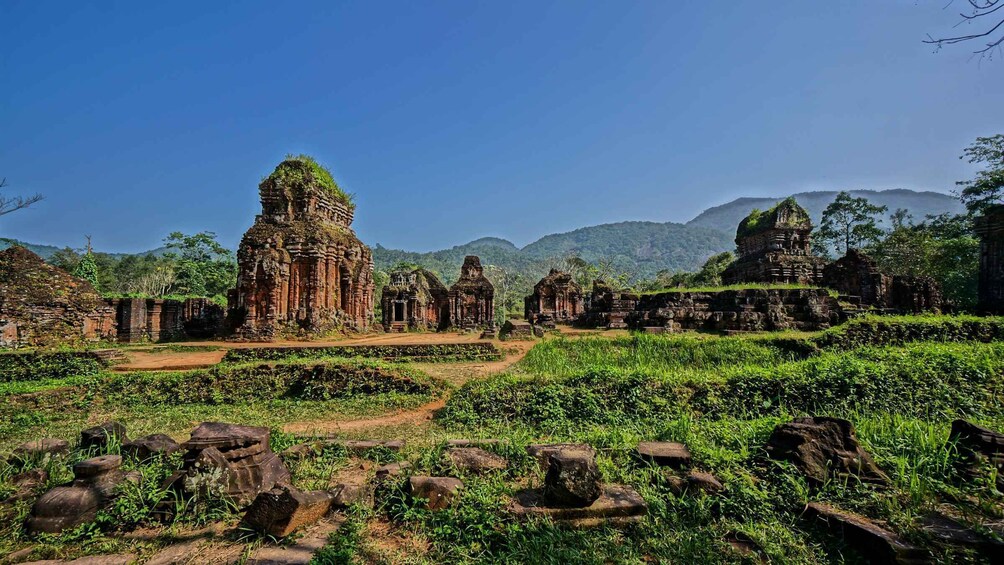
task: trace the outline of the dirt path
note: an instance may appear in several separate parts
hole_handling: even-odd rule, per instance
[[[412,410],[400,411],[395,413],[348,421],[328,420],[317,420],[293,422],[288,423],[282,428],[286,433],[311,434],[339,433],[344,432],[351,433],[379,428],[403,427],[407,425],[420,426],[431,421],[435,411],[445,406],[447,398],[441,398]],[[483,378],[503,371],[524,357],[535,342],[503,342],[500,347],[507,352],[502,361],[473,363],[423,363],[414,365],[434,377],[440,378],[457,386],[476,378]]]
[[[378,345],[407,345],[465,343],[480,341],[477,334],[433,333],[397,333],[393,334],[376,334],[346,337],[338,340],[298,341],[280,341],[264,343],[243,343],[218,341],[188,342],[178,343],[179,349],[175,350],[162,346],[128,347],[121,350],[128,360],[113,367],[114,371],[134,371],[187,370],[208,367],[219,363],[229,349],[264,347],[312,347]],[[215,348],[215,350],[186,351],[184,347]]]

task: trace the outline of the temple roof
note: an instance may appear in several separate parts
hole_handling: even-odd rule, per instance
[[[312,188],[319,189],[333,197],[351,210],[355,208],[352,195],[340,188],[328,169],[318,163],[312,157],[305,155],[287,155],[286,159],[279,164],[270,175],[262,180],[261,187],[278,184],[288,189],[299,192],[306,191]]]
[[[772,229],[797,229],[812,230],[811,219],[807,211],[799,205],[793,197],[788,197],[766,211],[755,209],[745,218],[739,224],[736,235],[737,239],[754,235]]]

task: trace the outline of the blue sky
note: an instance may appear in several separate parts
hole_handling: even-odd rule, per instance
[[[976,136],[1004,132],[1004,60],[977,63],[966,44],[935,53],[920,41],[928,34],[950,33],[961,5],[944,9],[945,0],[777,0],[728,3],[587,1],[273,2],[0,2],[4,38],[0,50],[0,173],[16,192],[43,192],[47,199],[32,209],[0,217],[0,235],[41,243],[81,246],[87,233],[102,251],[138,251],[156,247],[168,232],[212,230],[233,247],[258,211],[257,184],[287,153],[310,153],[331,169],[342,187],[357,194],[356,230],[367,243],[416,250],[439,249],[491,234],[524,245],[545,234],[620,220],[686,221],[702,210],[740,196],[767,196],[814,189],[911,188],[946,192],[973,171],[957,157]]]

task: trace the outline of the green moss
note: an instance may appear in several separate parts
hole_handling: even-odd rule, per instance
[[[811,220],[807,211],[799,205],[793,197],[788,197],[766,211],[761,211],[757,209],[753,209],[748,216],[741,221],[737,230],[737,237],[746,237],[774,227],[797,227],[811,224]],[[786,216],[779,212],[786,208],[789,212]]]
[[[295,155],[289,154],[263,182],[278,182],[284,185],[304,187],[311,185],[315,185],[323,189],[343,203],[351,210],[355,209],[354,195],[345,191],[337,184],[329,170],[307,154]]]

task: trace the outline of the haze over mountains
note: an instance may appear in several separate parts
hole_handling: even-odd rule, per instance
[[[387,270],[402,262],[421,265],[442,275],[447,285],[454,280],[465,255],[480,255],[483,263],[532,274],[546,271],[557,258],[577,256],[588,261],[608,260],[617,268],[641,278],[651,277],[661,270],[690,271],[697,269],[712,254],[734,249],[735,230],[740,220],[755,208],[766,209],[788,195],[775,198],[741,198],[708,209],[686,223],[629,221],[585,227],[568,232],[545,236],[521,249],[505,239],[486,237],[448,249],[423,253],[389,249],[378,245],[373,248],[375,268]],[[850,191],[853,196],[866,198],[874,204],[887,206],[890,213],[899,208],[906,208],[918,222],[928,215],[963,212],[964,208],[956,198],[942,193],[897,189],[884,191],[864,190]],[[837,191],[800,192],[793,195],[809,212],[815,224],[819,223],[823,209],[836,197]],[[45,258],[51,257],[58,247],[33,245],[29,243],[27,247]],[[8,246],[15,241],[0,239],[0,249]],[[150,251],[162,253],[164,248]]]

